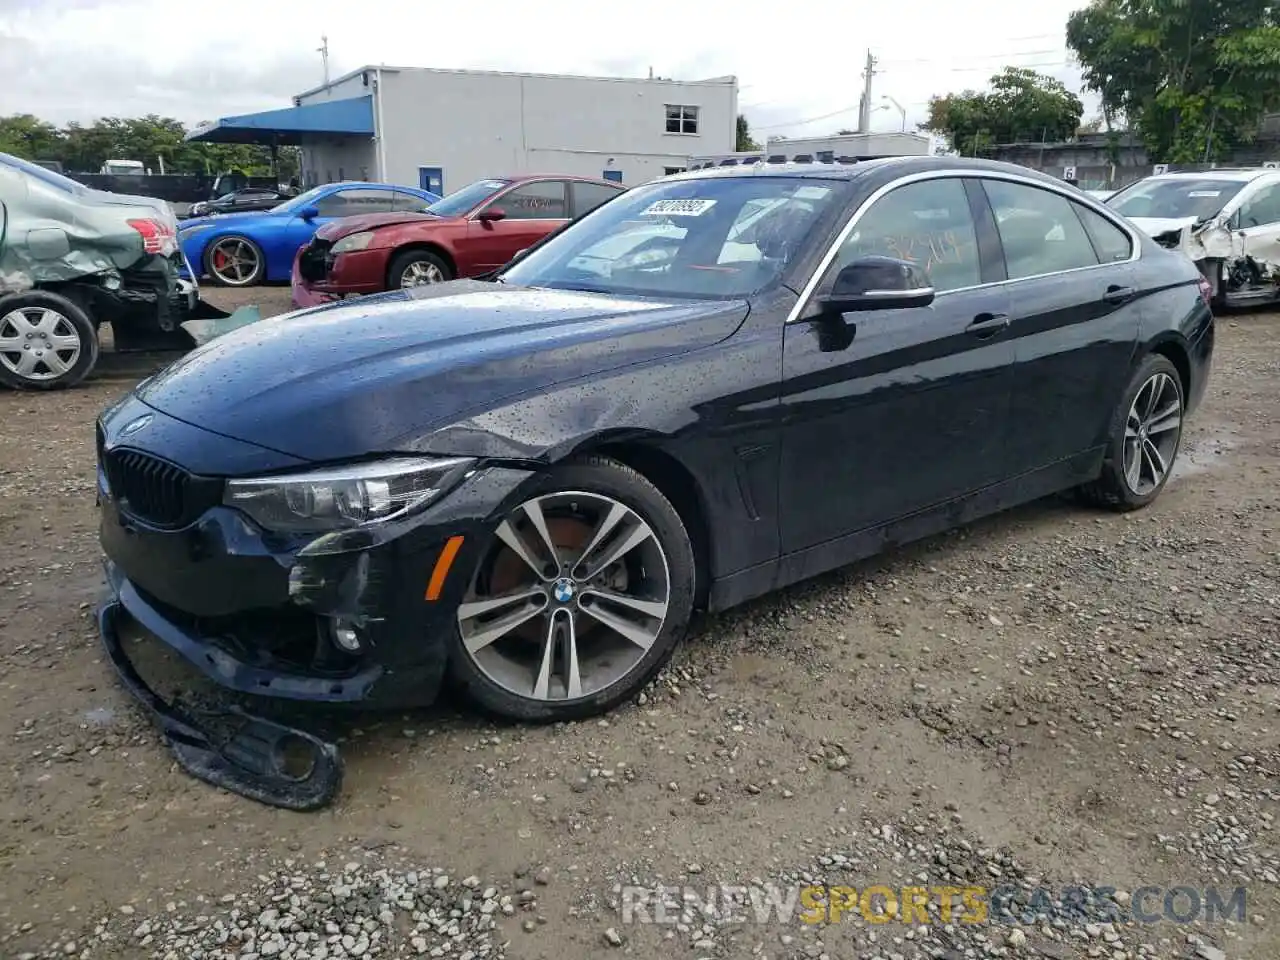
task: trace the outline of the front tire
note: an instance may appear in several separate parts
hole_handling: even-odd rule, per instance
[[[95,327],[85,310],[68,298],[47,291],[32,291],[0,298],[0,383],[15,389],[49,390],[70,387],[82,381],[95,366],[99,353],[99,344]]]
[[[1080,488],[1081,497],[1087,502],[1121,512],[1136,510],[1146,506],[1157,498],[1167,482],[1180,447],[1185,401],[1179,373],[1171,361],[1163,355],[1151,354],[1144,358],[1133,375],[1113,416],[1101,475],[1095,481]]]
[[[568,721],[600,714],[635,696],[664,667],[687,630],[694,602],[695,566],[690,538],[677,511],[654,485],[633,469],[605,457],[591,456],[559,466],[527,483],[505,512],[492,540],[479,559],[457,614],[450,655],[450,678],[483,709],[509,719],[538,722]]]
[[[404,289],[448,281],[454,278],[453,270],[444,258],[428,250],[412,249],[398,254],[392,261],[388,269],[388,282],[387,286],[389,290]]]

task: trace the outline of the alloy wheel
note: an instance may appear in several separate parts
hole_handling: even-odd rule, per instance
[[[660,635],[672,596],[667,555],[652,527],[629,506],[602,494],[574,491],[536,496],[513,509],[497,527],[495,545],[481,562],[456,615],[464,652],[488,679],[515,696],[541,701],[572,701],[602,692],[635,672]]]
[[[210,271],[223,283],[229,286],[243,286],[252,281],[258,273],[260,263],[258,251],[249,241],[234,237],[221,239],[213,246],[209,259]]]
[[[80,336],[75,327],[67,317],[55,310],[43,307],[27,307],[14,310],[0,317],[0,363],[13,374],[28,381],[49,381],[65,375],[74,367],[80,356],[82,345]]]
[[[401,288],[409,288],[418,286],[444,282],[445,278],[442,271],[436,264],[426,261],[416,261],[407,265],[402,274],[400,284]]]
[[[1123,445],[1123,463],[1125,482],[1134,494],[1144,497],[1159,488],[1167,477],[1179,444],[1182,414],[1182,396],[1169,373],[1159,372],[1150,377],[1138,390],[1127,416]]]

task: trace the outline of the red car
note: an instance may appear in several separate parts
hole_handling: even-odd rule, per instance
[[[620,183],[586,178],[555,176],[526,176],[480,180],[471,184],[417,212],[376,213],[343,218],[324,225],[296,255],[292,275],[292,300],[295,307],[316,305],[349,294],[364,294],[479,275],[504,265],[518,252],[626,189]]]

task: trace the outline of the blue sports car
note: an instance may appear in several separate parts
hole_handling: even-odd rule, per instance
[[[342,182],[315,187],[266,211],[190,218],[179,223],[179,240],[190,269],[221,286],[246,287],[262,282],[288,282],[297,249],[311,241],[317,228],[334,219],[362,214],[418,212],[441,197],[416,188],[368,182]]]

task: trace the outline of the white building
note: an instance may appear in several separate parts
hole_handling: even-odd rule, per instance
[[[893,156],[925,156],[931,153],[931,141],[927,135],[901,132],[883,133],[858,133],[816,138],[770,139],[758,150],[745,152],[735,151],[701,154],[690,158],[690,168],[740,163],[752,163],[762,160],[808,162],[835,162]]]
[[[193,131],[190,140],[300,145],[304,186],[350,179],[417,185],[444,194],[481,178],[524,173],[556,173],[601,177],[633,185],[686,168],[691,156],[732,150],[735,144],[738,93],[736,77],[723,77],[694,82],[367,66],[294,97],[294,108],[222,119]]]

